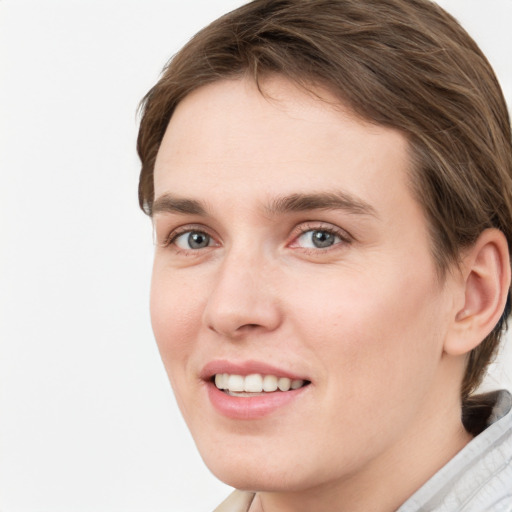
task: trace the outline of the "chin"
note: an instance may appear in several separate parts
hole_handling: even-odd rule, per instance
[[[307,479],[303,479],[296,475],[292,476],[293,470],[289,469],[282,469],[279,471],[268,470],[265,466],[251,467],[237,467],[222,465],[207,466],[217,478],[228,485],[237,489],[256,492],[298,491],[305,488]]]
[[[237,447],[231,447],[223,453],[207,454],[200,452],[207,467],[218,479],[230,486],[241,490],[267,492],[299,491],[316,485],[329,478],[328,469],[312,471],[315,465],[310,463],[308,456],[295,449],[292,453],[278,453],[269,447],[263,452],[257,453],[241,450]]]

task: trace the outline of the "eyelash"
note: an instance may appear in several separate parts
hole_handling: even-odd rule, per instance
[[[353,237],[346,231],[331,225],[327,225],[320,223],[309,223],[305,222],[295,227],[291,234],[292,241],[286,244],[291,247],[300,237],[307,233],[316,231],[320,232],[324,232],[339,238],[343,244],[349,244],[353,242]],[[192,254],[200,252],[200,249],[183,249],[178,247],[174,242],[182,235],[188,233],[195,233],[205,235],[215,241],[215,237],[209,233],[205,227],[200,225],[186,225],[178,228],[170,232],[159,246],[165,248],[174,245],[174,250],[179,254]],[[307,253],[324,253],[334,249],[341,243],[339,242],[325,248],[298,248]]]
[[[309,232],[323,232],[338,237],[343,245],[352,243],[354,239],[349,233],[342,229],[331,225],[327,225],[320,223],[308,223],[306,222],[296,227],[292,234],[293,237],[292,244],[298,241],[301,236]],[[324,253],[335,249],[340,243],[338,242],[326,248],[302,248],[302,250],[308,253],[314,253],[318,254],[319,252]]]
[[[183,226],[171,231],[160,245],[164,248],[168,247],[174,244],[178,237],[184,234],[189,233],[196,233],[205,235],[209,237],[214,240],[216,239],[202,226],[186,225],[188,226]],[[184,252],[184,250],[179,248],[180,247],[175,246],[177,252]],[[190,251],[196,252],[197,250],[190,249]]]

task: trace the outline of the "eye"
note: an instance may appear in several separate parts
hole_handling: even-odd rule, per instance
[[[325,249],[344,241],[342,237],[331,230],[323,229],[309,229],[298,236],[294,245],[296,245],[302,248],[313,249]]]
[[[176,245],[178,248],[186,250],[196,250],[205,248],[214,245],[211,237],[207,234],[203,232],[199,231],[186,231],[174,237],[170,242]]]

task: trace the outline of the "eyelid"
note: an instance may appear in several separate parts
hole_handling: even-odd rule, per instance
[[[291,233],[291,241],[288,245],[292,247],[294,243],[296,243],[300,236],[311,231],[325,231],[339,237],[344,244],[350,244],[355,240],[353,236],[345,230],[335,225],[321,221],[316,222],[312,221],[307,221],[309,222],[302,223],[296,226]],[[325,252],[332,248],[334,248],[340,244],[336,244],[328,248],[322,249],[312,249],[315,251]],[[312,250],[310,249],[303,248],[306,250]]]
[[[309,231],[325,231],[339,237],[344,245],[352,243],[355,239],[349,232],[333,224],[322,221],[307,221],[299,224],[294,227],[290,235],[289,241],[286,245],[290,247],[296,247],[306,251],[310,250],[316,252],[326,252],[337,247],[341,243],[337,243],[330,247],[321,249],[321,248],[314,249],[302,248],[296,245],[298,238]],[[212,247],[220,245],[219,238],[217,234],[211,229],[203,224],[197,224],[187,224],[173,228],[158,245],[163,248],[169,247],[180,236],[189,232],[194,232],[203,233],[209,236],[214,242]],[[209,247],[202,249],[190,249],[190,252],[199,252]],[[176,247],[176,250],[183,251],[188,250]]]
[[[191,232],[203,233],[208,236],[218,245],[218,238],[212,231],[212,230],[203,225],[199,224],[187,224],[185,225],[179,226],[173,229],[166,235],[164,239],[159,245],[163,248],[168,247],[173,244],[176,239],[180,236],[186,233]],[[198,250],[191,249],[191,251],[197,252]],[[185,249],[179,249],[183,251]]]

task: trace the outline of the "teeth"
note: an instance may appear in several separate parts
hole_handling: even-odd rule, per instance
[[[272,392],[277,390],[278,388],[278,378],[272,375],[266,375],[263,379],[263,391],[268,392]]]
[[[291,386],[291,380],[288,378],[280,378],[278,381],[278,388],[282,391],[289,391],[289,390]]]
[[[242,376],[238,375],[229,375],[227,384],[227,388],[231,391],[236,392],[240,392],[244,391],[244,380],[245,380]]]
[[[298,389],[299,388],[303,386],[304,382],[305,381],[299,380],[292,380],[290,386],[292,390]]]
[[[244,382],[244,391],[249,392],[262,392],[263,388],[263,377],[258,374],[253,374],[245,377]]]
[[[304,385],[306,381],[298,379],[294,380],[284,377],[278,377],[271,375],[252,374],[245,376],[224,373],[215,375],[215,384],[218,389],[236,393],[253,393],[274,392],[278,390],[285,392],[286,391],[298,389]]]

